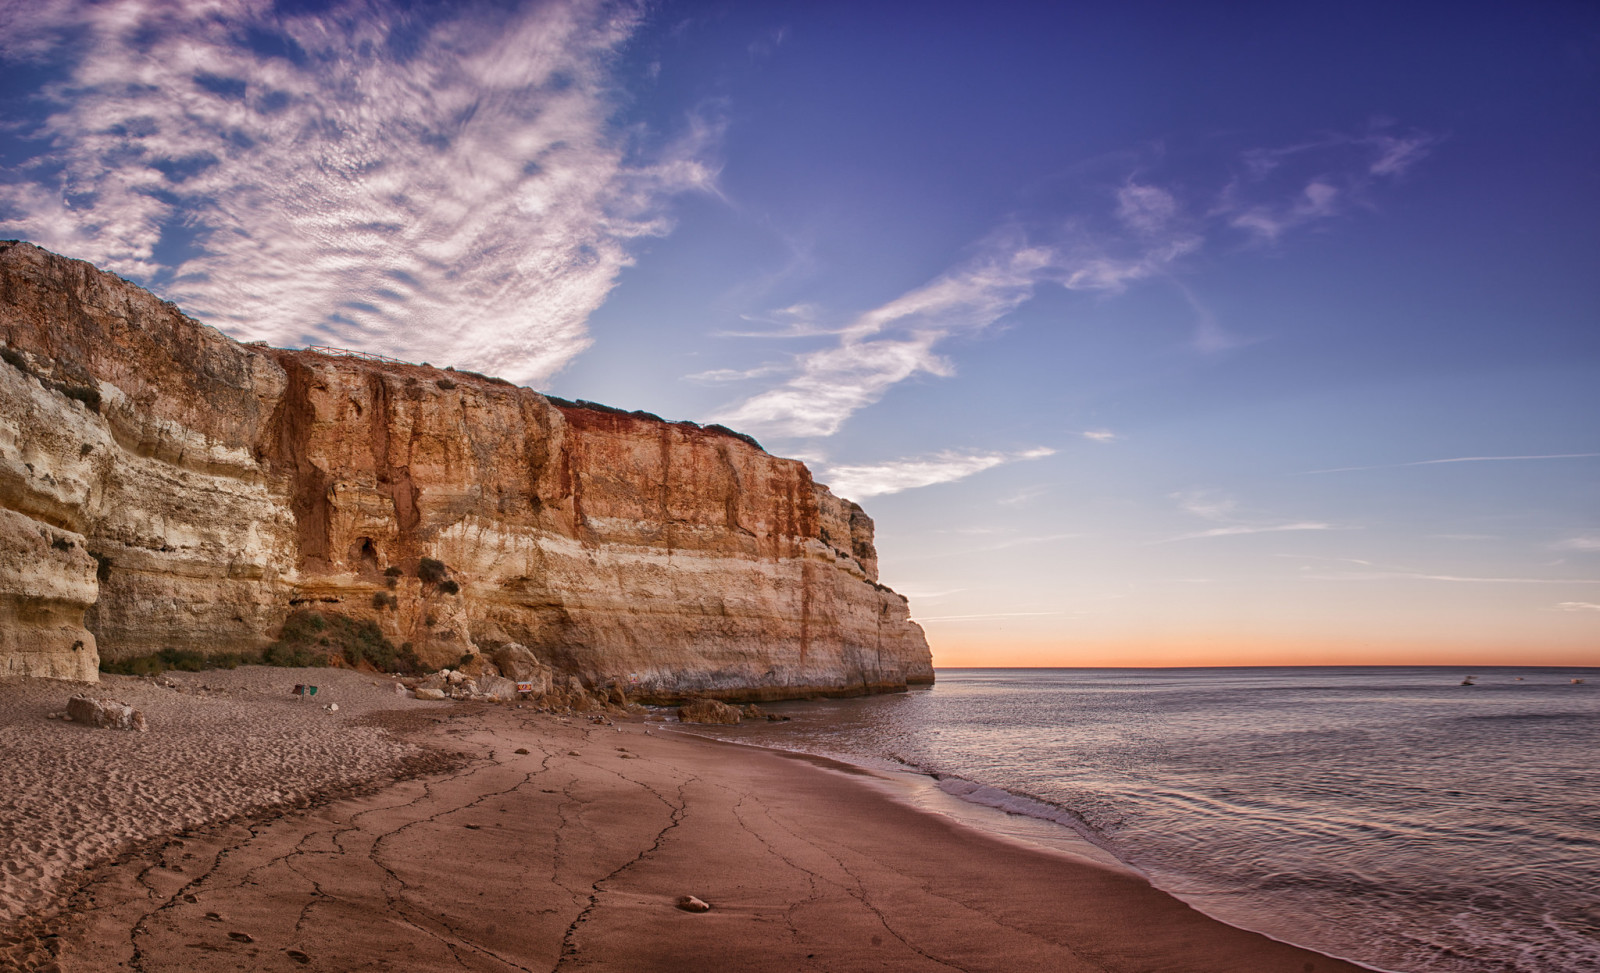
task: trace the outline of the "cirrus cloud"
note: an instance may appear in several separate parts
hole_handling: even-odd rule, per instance
[[[990,452],[974,453],[942,452],[931,457],[899,460],[869,465],[843,465],[829,466],[821,473],[836,495],[859,499],[944,483],[953,482],[1010,462],[1042,458],[1054,454],[1055,450],[1046,446],[1012,453]]]
[[[834,337],[834,343],[747,371],[726,369],[697,376],[702,381],[785,376],[769,388],[727,405],[714,416],[717,421],[763,434],[798,437],[826,437],[837,433],[852,414],[881,400],[893,386],[920,376],[950,377],[956,368],[943,348],[955,338],[982,333],[1029,301],[1042,285],[1113,296],[1144,280],[1177,280],[1182,260],[1243,230],[1250,238],[1275,243],[1289,231],[1331,219],[1358,205],[1367,206],[1374,184],[1401,176],[1427,154],[1436,139],[1424,134],[1397,136],[1379,131],[1360,136],[1338,135],[1282,148],[1249,150],[1238,156],[1242,174],[1214,192],[1186,200],[1177,188],[1130,176],[1107,193],[1108,213],[1087,215],[1032,235],[1010,224],[976,244],[973,255],[926,282],[834,328],[817,325],[819,310],[813,303],[770,313],[775,329],[737,333],[739,337],[790,338]],[[1247,342],[1229,333],[1181,282],[1179,286],[1196,315],[1195,349],[1203,353],[1221,353]]]
[[[677,192],[713,190],[717,171],[709,156],[721,133],[714,119],[689,120],[677,138],[649,150],[611,121],[618,101],[611,66],[643,18],[638,5],[598,0],[397,8],[348,0],[316,13],[288,14],[267,0],[217,0],[201,5],[135,0],[41,2],[6,6],[0,68],[45,64],[62,77],[35,93],[45,111],[10,127],[44,147],[38,155],[0,174],[0,230],[140,280],[236,337],[286,345],[322,343],[455,363],[528,381],[545,379],[589,345],[585,320],[608,296],[637,239],[668,232],[667,201]]]

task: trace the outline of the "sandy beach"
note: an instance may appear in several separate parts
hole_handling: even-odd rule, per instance
[[[610,717],[610,725],[501,705],[423,702],[397,696],[387,678],[332,670],[247,669],[168,675],[164,681],[108,678],[99,691],[145,710],[152,728],[143,734],[96,730],[48,718],[74,689],[63,683],[13,681],[0,685],[0,739],[8,753],[0,799],[4,868],[0,891],[0,967],[69,970],[544,970],[773,970],[1352,971],[1357,967],[1213,921],[1126,871],[998,837],[894,797],[894,788],[866,770],[697,738],[639,718]],[[314,702],[296,702],[287,688],[311,680],[322,685]],[[687,894],[711,904],[702,914],[676,907]]]

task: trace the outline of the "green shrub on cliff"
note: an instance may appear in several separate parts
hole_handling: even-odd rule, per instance
[[[115,660],[101,659],[99,670],[104,673],[141,676],[158,675],[166,671],[196,672],[213,669],[233,669],[254,659],[232,652],[205,654],[195,651],[166,647],[151,655]]]
[[[263,657],[266,664],[288,666],[326,666],[337,660],[351,666],[369,665],[383,672],[418,673],[423,668],[415,653],[406,647],[398,649],[384,637],[376,622],[307,610],[293,612],[285,622],[278,641],[267,647]]]

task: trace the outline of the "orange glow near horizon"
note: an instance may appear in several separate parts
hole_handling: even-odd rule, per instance
[[[930,637],[935,668],[1009,668],[1058,667],[1125,668],[1273,666],[1537,666],[1600,667],[1600,651],[1594,644],[1547,644],[1537,647],[1488,640],[1478,643],[1397,640],[1320,640],[1300,638],[1263,639],[1259,636],[1241,638],[1213,637],[1153,640],[982,640]]]

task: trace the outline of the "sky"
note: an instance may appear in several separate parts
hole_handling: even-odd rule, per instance
[[[940,665],[1133,666],[1295,664],[1600,665],[1600,9],[1589,3],[1310,4],[689,2],[275,3],[258,0],[0,0],[0,232],[121,273],[240,340],[343,347],[488,372],[555,394],[736,428],[792,458],[875,517],[883,581],[906,595]]]

